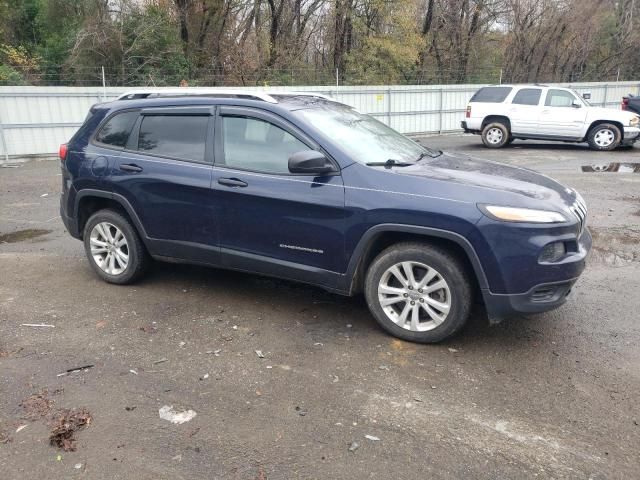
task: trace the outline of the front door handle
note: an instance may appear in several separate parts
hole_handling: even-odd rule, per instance
[[[247,187],[248,183],[245,182],[236,178],[221,178],[217,180],[220,185],[222,185],[232,187]]]
[[[119,168],[123,171],[128,172],[142,172],[144,168],[137,166],[139,165],[131,164],[121,164]]]

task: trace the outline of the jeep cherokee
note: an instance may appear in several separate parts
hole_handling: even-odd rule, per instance
[[[592,239],[585,226],[587,211],[579,193],[531,170],[430,149],[415,142],[369,116],[319,95],[183,89],[138,91],[126,94],[116,101],[94,105],[82,127],[60,150],[62,173],[61,216],[69,233],[82,241],[92,269],[105,281],[122,285],[139,279],[151,259],[192,263],[267,275],[307,283],[347,296],[363,292],[372,315],[385,330],[402,339],[419,342],[436,342],[451,336],[465,324],[475,297],[483,302],[492,323],[516,313],[542,312],[561,306],[584,267]]]

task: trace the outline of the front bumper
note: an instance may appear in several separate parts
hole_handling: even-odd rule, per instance
[[[498,294],[484,289],[482,293],[488,316],[491,323],[497,323],[506,318],[521,314],[539,313],[555,309],[564,304],[573,286],[586,266],[586,259],[592,245],[592,240],[589,230],[585,229],[579,240],[579,251],[572,254],[558,264],[541,265],[541,268],[548,268],[552,271],[554,276],[559,277],[565,276],[564,279],[536,284],[523,293],[505,294]]]
[[[521,294],[493,294],[489,292],[483,292],[487,313],[490,323],[498,323],[507,318],[520,314],[528,314],[544,312],[555,309],[564,304],[577,278],[565,281],[553,283],[540,284],[534,287],[528,292]]]

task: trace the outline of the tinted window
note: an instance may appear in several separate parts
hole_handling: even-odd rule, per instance
[[[138,150],[164,156],[191,161],[204,161],[206,138],[207,134],[208,116],[151,115],[143,118],[140,128],[138,143]]]
[[[132,128],[138,116],[138,111],[134,112],[123,112],[112,117],[101,129],[96,136],[96,141],[101,143],[119,147],[124,147],[126,144]]]
[[[223,129],[224,162],[228,167],[282,174],[289,173],[288,166],[288,159],[292,154],[300,151],[309,150],[309,147],[278,126],[262,120],[244,117],[230,117],[222,117]]]
[[[510,87],[486,87],[482,88],[474,94],[470,101],[471,102],[496,103],[500,103],[504,101],[511,91],[513,89]]]
[[[576,100],[575,96],[569,92],[562,90],[556,90],[552,89],[548,91],[545,103],[546,106],[559,107],[571,107],[573,102]]]
[[[541,93],[541,89],[530,89],[526,88],[518,91],[512,100],[512,104],[531,105],[538,105],[540,99]]]

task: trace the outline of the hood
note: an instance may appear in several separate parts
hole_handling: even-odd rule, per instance
[[[628,126],[630,121],[634,118],[638,116],[636,113],[626,110],[611,108],[597,107],[591,106],[587,108],[587,114],[590,120],[604,119],[614,121],[620,121],[624,126]]]
[[[529,169],[504,164],[497,162],[478,159],[457,153],[445,152],[440,156],[431,159],[427,158],[417,164],[393,169],[397,174],[421,177],[466,185],[511,193],[542,201],[551,201],[560,199],[565,205],[572,205],[576,198],[576,193],[553,179]]]

